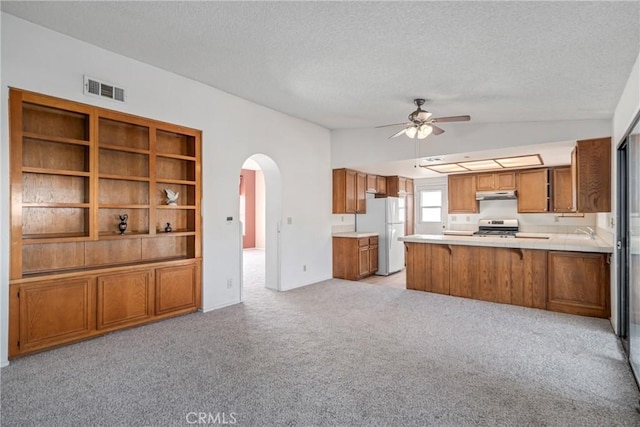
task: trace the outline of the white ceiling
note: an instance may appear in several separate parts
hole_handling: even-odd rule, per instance
[[[209,85],[254,102],[331,129],[371,127],[404,121],[413,108],[412,98],[427,98],[426,109],[438,116],[470,114],[473,122],[539,121],[610,118],[640,49],[640,2],[262,2],[25,2],[1,1],[3,11],[70,36]],[[464,122],[441,126],[465,126]]]

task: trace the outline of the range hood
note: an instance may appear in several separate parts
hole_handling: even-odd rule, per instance
[[[517,198],[515,190],[506,190],[504,191],[480,191],[476,192],[476,200],[482,201],[487,200],[513,200]]]

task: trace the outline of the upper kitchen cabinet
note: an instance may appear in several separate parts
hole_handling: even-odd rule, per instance
[[[332,212],[335,214],[348,213],[366,213],[366,183],[367,179],[365,174],[353,170],[345,169],[335,169],[333,172],[333,208]]]
[[[372,193],[377,195],[382,196],[386,195],[387,187],[386,181],[386,177],[377,175],[367,174],[366,177],[366,193]]]
[[[557,167],[552,169],[552,175],[551,184],[552,188],[551,203],[553,212],[562,213],[566,213],[575,212],[573,202],[572,171],[570,165],[565,167]]]
[[[475,197],[476,189],[476,180],[477,176],[473,174],[465,174],[461,175],[448,175],[448,211],[450,214],[455,213],[477,213],[479,210],[479,204]]]
[[[611,212],[611,137],[578,141],[572,155],[572,166],[575,202],[573,206],[580,212],[586,213],[605,212]]]
[[[482,173],[477,175],[476,182],[476,190],[479,191],[508,190],[512,190],[516,189],[516,175],[515,171],[508,171],[506,172]]]
[[[522,170],[518,172],[518,213],[546,213],[549,209],[549,177],[548,179],[549,172],[547,168],[540,169]]]
[[[387,190],[387,195],[393,197],[401,197],[410,194],[414,194],[413,185],[413,179],[397,176],[391,176],[386,178]]]

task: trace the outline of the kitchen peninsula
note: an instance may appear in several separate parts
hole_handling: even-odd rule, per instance
[[[582,234],[562,234],[518,233],[516,238],[485,237],[452,235],[413,235],[400,238],[406,249],[407,289],[424,291],[488,301],[536,308],[572,314],[606,318],[610,317],[609,257],[614,248],[596,235],[594,239]]]

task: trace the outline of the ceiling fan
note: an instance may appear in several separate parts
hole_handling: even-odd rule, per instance
[[[406,127],[388,138],[390,139],[404,134],[410,138],[424,139],[432,133],[438,135],[446,132],[441,128],[433,123],[440,123],[466,121],[470,121],[470,116],[466,115],[432,118],[432,113],[420,108],[425,103],[425,99],[414,99],[414,103],[418,108],[408,116],[409,122],[378,126],[377,128],[396,126],[406,126]]]

